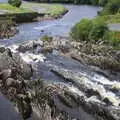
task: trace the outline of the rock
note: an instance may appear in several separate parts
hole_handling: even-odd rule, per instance
[[[112,85],[112,89],[118,91],[120,91],[120,83],[115,83]]]
[[[4,47],[0,47],[0,53],[1,53],[5,52],[5,48]]]
[[[0,73],[0,78],[4,80],[5,80],[10,77],[12,76],[12,70],[10,69],[6,69],[1,72]]]
[[[20,45],[18,49],[19,52],[23,52],[23,53],[27,51],[33,50],[35,46],[33,41],[28,41],[30,42],[26,42]]]
[[[43,47],[43,40],[42,42],[39,38],[38,40],[31,41],[22,43],[23,44],[20,44],[17,50],[20,52],[26,53],[24,52],[31,51],[37,49],[37,47]]]
[[[33,42],[38,46],[44,47],[43,46],[44,44],[42,40],[40,39],[37,40]]]
[[[33,74],[32,66],[29,64],[28,64],[22,60],[22,58],[17,54],[15,54],[13,58],[15,61],[16,64],[17,62],[16,67],[17,70],[19,74],[20,73],[21,76],[25,79],[30,79],[30,78]],[[18,65],[17,66],[17,64],[18,64]]]
[[[14,36],[18,31],[16,28],[16,27],[13,22],[10,22],[8,18],[7,22],[5,21],[0,24],[0,37],[1,39],[6,38],[8,38]]]
[[[12,77],[11,76],[11,75],[8,76],[8,73],[11,74],[12,74],[12,76],[16,76],[18,74],[22,76],[22,77],[26,79],[31,77],[29,76],[32,76],[32,70],[31,65],[29,65],[22,60],[18,54],[14,54],[14,56],[9,49],[6,49],[5,52],[1,53],[0,54],[0,71],[6,70],[2,73],[6,74],[5,73],[7,74],[3,76]],[[8,72],[9,70],[11,72]]]
[[[15,85],[16,82],[15,81],[13,78],[8,78],[6,81],[6,85],[8,86]]]

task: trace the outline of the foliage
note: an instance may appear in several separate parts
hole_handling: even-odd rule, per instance
[[[8,14],[19,13],[23,13],[34,12],[28,9],[20,8],[19,8],[9,5],[11,4],[5,3],[0,3],[0,10],[6,11],[5,14],[9,13]]]
[[[120,31],[110,31],[106,33],[104,37],[105,42],[120,49]]]
[[[45,42],[50,42],[52,39],[52,37],[45,35],[42,37],[41,36],[41,40]]]
[[[16,7],[20,7],[22,3],[22,1],[20,0],[8,0],[8,3],[13,6]]]
[[[102,15],[110,14],[114,14],[118,12],[119,12],[120,8],[120,0],[110,0],[105,6],[101,12],[99,13]]]
[[[38,8],[39,9],[43,8],[45,10],[40,12],[44,12],[44,13],[54,17],[59,16],[62,14],[63,14],[68,11],[67,10],[63,5],[54,4],[40,3],[41,4],[35,3],[24,3],[23,5],[22,3],[22,8],[27,9],[29,9],[35,11],[35,9],[33,8]],[[32,5],[33,7],[31,7]]]
[[[82,40],[89,41],[87,40],[91,41],[89,40],[94,41],[98,41],[99,39],[103,39],[104,35],[108,30],[108,28],[106,22],[103,21],[103,19],[97,19],[97,18],[92,20],[84,19],[82,20],[73,27],[71,33],[72,38],[76,40]]]
[[[91,40],[98,41],[99,39],[103,40],[103,38],[106,32],[108,32],[108,28],[106,22],[103,21],[103,19],[94,19],[93,22],[93,26],[89,34],[89,39]]]
[[[97,3],[101,6],[105,6],[108,2],[108,0],[99,0],[99,3]]]
[[[89,35],[90,30],[91,32],[92,25],[92,21],[87,19],[84,19],[82,20],[75,25],[72,29],[71,35],[72,37],[73,38],[77,40],[87,40]]]

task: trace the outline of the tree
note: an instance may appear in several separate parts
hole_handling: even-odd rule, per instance
[[[12,6],[19,7],[21,6],[22,2],[21,0],[8,0],[8,3],[12,5]]]

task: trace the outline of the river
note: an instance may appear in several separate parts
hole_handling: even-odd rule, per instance
[[[85,5],[65,5],[66,8],[68,8],[69,12],[60,19],[52,20],[47,20],[39,22],[27,23],[22,24],[18,26],[18,28],[20,32],[13,37],[12,37],[9,39],[0,40],[0,44],[3,45],[9,45],[17,43],[20,43],[29,40],[34,40],[39,38],[44,35],[52,35],[64,36],[68,35],[73,25],[77,22],[84,18],[90,18],[90,19],[96,16],[99,8],[97,7]]]
[[[32,40],[36,40],[42,36],[44,35],[59,36],[68,36],[71,29],[73,25],[79,21],[84,18],[89,18],[89,19],[93,18],[97,15],[97,11],[100,9],[97,7],[85,5],[63,5],[68,8],[69,12],[60,19],[52,20],[47,20],[39,22],[28,23],[20,24],[18,27],[18,28],[20,32],[13,37],[12,37],[9,39],[2,39],[0,40],[0,44],[6,46],[13,45],[24,42],[25,41]],[[96,73],[92,71],[85,66],[74,60],[66,58],[62,56],[51,54],[49,54],[45,56],[45,61],[40,61],[36,64],[35,64],[37,71],[36,75],[39,76],[40,76],[48,82],[56,82],[68,84],[68,86],[71,86],[71,83],[68,83],[64,81],[64,79],[51,72],[51,69],[53,69],[57,68],[65,70],[65,71],[77,73],[78,77],[80,75],[87,76],[87,77],[90,81],[91,84],[97,83],[95,84],[100,84],[105,91],[106,93],[104,94],[113,96],[114,98],[115,94],[113,93],[107,92],[104,87],[104,86],[113,84],[111,81],[103,76]],[[82,120],[87,120],[85,113],[83,111],[83,116]],[[73,85],[71,89],[77,90],[76,89]],[[78,118],[80,118],[80,116],[78,113]],[[3,109],[0,109],[0,114],[2,110]],[[7,118],[3,119],[1,120],[7,120],[5,119]],[[81,112],[81,110],[77,112]],[[79,92],[79,91],[80,90],[76,91]],[[93,120],[92,117],[91,120]],[[13,119],[8,119],[11,120]]]

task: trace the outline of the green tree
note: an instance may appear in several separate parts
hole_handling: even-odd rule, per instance
[[[105,33],[108,32],[108,27],[106,23],[106,22],[103,21],[105,20],[98,18],[100,19],[97,19],[93,20],[93,26],[89,34],[89,39],[95,41],[97,41],[101,39],[102,40],[103,40]]]
[[[92,27],[92,21],[87,19],[84,19],[82,20],[75,25],[72,29],[71,34],[72,38],[78,40],[88,40],[89,32],[91,31]]]
[[[12,5],[12,6],[19,7],[21,6],[22,2],[21,0],[8,0],[8,3]]]

